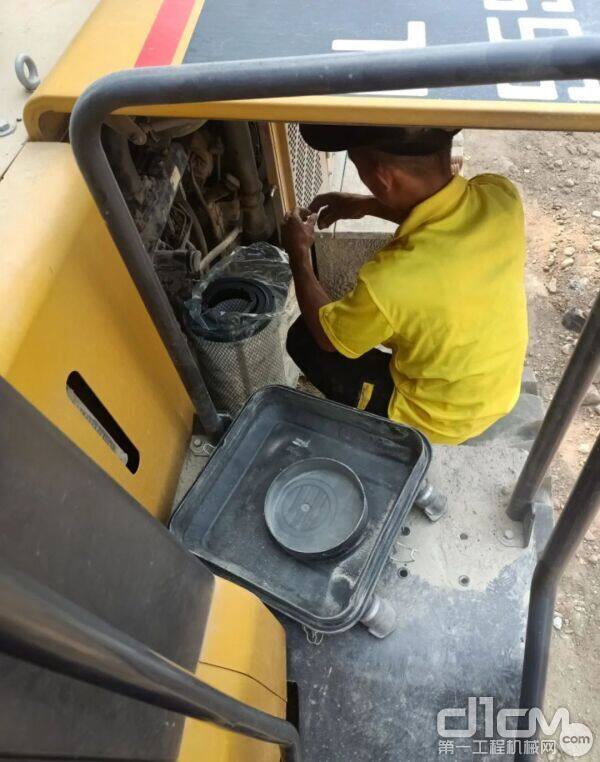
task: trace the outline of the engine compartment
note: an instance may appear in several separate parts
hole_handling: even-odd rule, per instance
[[[145,118],[112,117],[103,129],[103,144],[111,165],[152,262],[177,316],[181,320],[183,302],[190,298],[194,285],[201,281],[211,266],[239,245],[259,241],[277,242],[277,227],[282,213],[281,204],[276,203],[278,189],[270,173],[267,154],[271,151],[266,125],[255,122],[226,122],[201,119]]]

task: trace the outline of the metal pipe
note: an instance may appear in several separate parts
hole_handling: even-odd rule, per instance
[[[510,518],[516,520],[523,520],[537,493],[558,448],[600,364],[600,293],[599,293],[544,418],[542,425],[527,458],[512,495],[507,511]]]
[[[279,745],[289,751],[289,759],[293,762],[301,762],[299,734],[291,723],[253,708],[209,686],[181,667],[87,611],[0,561],[0,650],[13,656],[39,666],[164,709],[197,719],[211,722],[231,731]]]
[[[194,230],[199,247],[202,256],[206,256],[208,253],[208,246],[204,232],[204,231],[195,211],[189,202],[184,192],[182,186],[180,188],[182,203],[186,211],[190,217],[192,229]]]
[[[240,121],[228,121],[223,124],[228,149],[233,161],[235,175],[240,182],[240,202],[242,210],[242,219],[245,238],[252,242],[268,239],[273,231],[266,213],[263,189],[258,172],[252,139],[248,122]]]
[[[130,150],[129,139],[125,134],[115,131],[111,128],[107,128],[104,133],[104,142],[107,154],[116,177],[125,198],[129,201],[143,202],[145,193],[143,181],[137,170]]]
[[[193,272],[202,272],[207,269],[210,264],[224,252],[227,248],[233,244],[242,231],[241,227],[237,225],[229,232],[225,238],[204,256],[200,257],[194,256],[192,263],[192,268]]]
[[[586,533],[600,507],[600,438],[599,436],[581,472],[535,569],[531,588],[522,679],[520,705],[521,709],[543,708],[553,616],[557,587],[564,570]],[[522,754],[515,758],[521,762],[534,762],[536,755]],[[529,727],[526,716],[521,721],[523,727]]]
[[[192,64],[180,67],[149,67],[110,74],[89,86],[76,103],[70,120],[70,139],[77,162],[118,249],[196,408],[201,423],[208,433],[220,433],[221,424],[200,372],[145,250],[101,145],[100,132],[103,119],[120,108],[148,105],[291,96],[319,95],[427,87],[478,85],[508,82],[597,78],[600,73],[600,40],[594,36],[451,45],[391,52],[334,54],[223,63]]]

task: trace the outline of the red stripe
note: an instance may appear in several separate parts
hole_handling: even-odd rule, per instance
[[[146,39],[135,65],[137,67],[168,65],[171,64],[174,56],[195,3],[195,0],[163,0],[161,7]]]

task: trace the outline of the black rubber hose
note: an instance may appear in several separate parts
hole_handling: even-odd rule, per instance
[[[141,203],[144,197],[144,186],[133,160],[128,137],[113,130],[107,126],[103,130],[103,138],[110,161],[126,200]]]

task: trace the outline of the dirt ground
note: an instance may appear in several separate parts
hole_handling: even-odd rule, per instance
[[[525,205],[528,237],[527,285],[530,326],[528,362],[535,370],[545,403],[551,398],[578,334],[562,325],[563,316],[570,309],[589,310],[600,284],[600,137],[578,133],[492,132],[468,132],[465,137],[465,176],[470,176],[484,172],[497,172],[505,175],[519,186]],[[600,731],[600,699],[597,692],[600,679],[600,600],[600,522],[599,518],[591,529],[563,579],[557,600],[546,707],[550,715],[556,707],[565,706],[570,710],[572,720],[586,723],[598,738]],[[553,487],[556,516],[560,513],[587,453],[600,431],[600,374],[580,409],[560,450],[553,469]],[[597,747],[589,758],[600,759]],[[548,759],[563,759],[559,753]]]

